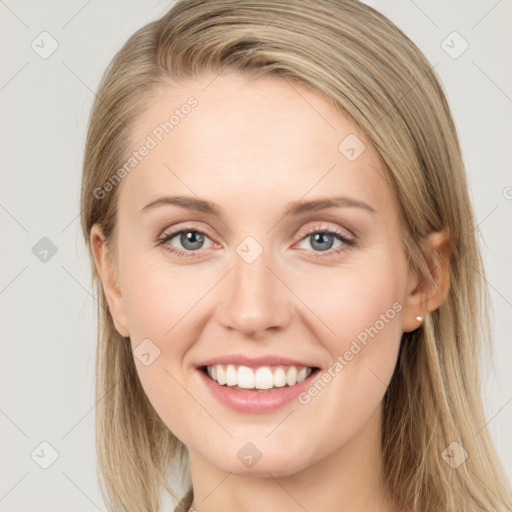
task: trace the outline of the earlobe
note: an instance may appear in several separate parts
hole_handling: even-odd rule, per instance
[[[410,332],[420,327],[425,317],[440,306],[446,298],[450,287],[450,264],[451,248],[449,232],[445,230],[430,233],[424,243],[423,248],[428,268],[427,274],[414,281],[415,284],[407,296],[402,316],[402,326],[403,332]]]
[[[91,229],[90,234],[90,244],[95,267],[100,278],[102,285],[108,304],[109,310],[113,318],[115,327],[121,336],[125,337],[129,337],[128,323],[121,292],[118,282],[116,273],[109,255],[108,250],[102,230],[98,224],[94,224]]]

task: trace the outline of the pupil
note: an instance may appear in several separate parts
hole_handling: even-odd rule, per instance
[[[189,231],[185,233],[182,233],[180,242],[186,249],[194,250],[199,249],[203,241],[202,238],[202,234],[193,231]],[[192,246],[187,246],[187,244],[192,244]]]
[[[313,239],[312,246],[313,247],[316,248],[321,251],[328,250],[332,244],[332,235],[331,235],[327,233],[318,233],[313,235]],[[330,243],[328,248],[324,245],[321,245],[323,243],[325,244],[326,240],[327,242],[331,241],[331,245]],[[315,246],[315,244],[321,244]]]

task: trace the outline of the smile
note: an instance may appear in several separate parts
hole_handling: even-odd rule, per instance
[[[255,389],[260,391],[289,386],[293,386],[301,382],[311,375],[314,369],[310,367],[286,366],[281,365],[277,366],[262,366],[257,368],[253,368],[243,365],[228,364],[228,365],[217,364],[206,367],[207,375],[219,384],[241,390],[248,390]]]
[[[197,368],[197,374],[204,385],[218,402],[237,412],[256,414],[269,413],[291,403],[312,384],[313,380],[320,374],[320,368],[287,366],[250,368],[246,366],[229,365],[220,365],[204,366]]]

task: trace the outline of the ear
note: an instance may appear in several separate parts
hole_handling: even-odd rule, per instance
[[[423,245],[424,253],[428,268],[428,275],[424,275],[419,278],[410,275],[408,282],[408,294],[406,298],[402,314],[402,332],[409,332],[418,328],[422,323],[417,317],[425,318],[428,313],[438,308],[446,298],[450,285],[450,238],[449,233],[446,229],[442,231],[430,233]]]
[[[100,277],[110,312],[114,321],[114,326],[121,336],[125,337],[129,337],[128,322],[116,273],[110,257],[103,233],[99,224],[94,224],[91,229],[90,234],[90,241],[95,267]]]

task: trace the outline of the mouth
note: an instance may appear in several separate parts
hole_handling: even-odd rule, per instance
[[[310,367],[287,365],[265,366],[254,368],[242,365],[228,364],[217,364],[209,366],[201,366],[197,369],[202,372],[207,378],[225,388],[242,392],[272,392],[294,387],[301,382],[310,377],[314,378],[321,368],[317,367]]]

